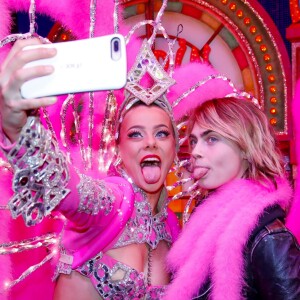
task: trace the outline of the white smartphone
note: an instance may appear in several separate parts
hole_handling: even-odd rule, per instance
[[[50,44],[46,44],[26,47],[25,49],[41,47],[54,47],[58,50],[55,57],[48,59],[43,59],[31,62],[24,66],[29,67],[39,65],[53,65],[55,70],[52,74],[27,81],[21,87],[21,93],[23,98],[32,98],[73,93],[92,91],[119,89],[125,86],[127,73],[126,50],[125,41],[123,36],[119,34],[114,34],[88,39]]]

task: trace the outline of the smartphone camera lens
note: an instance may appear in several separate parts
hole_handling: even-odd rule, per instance
[[[116,37],[114,37],[111,41],[111,55],[113,60],[116,61],[120,59],[121,55],[120,43],[120,39]]]
[[[119,41],[118,40],[114,40],[113,45],[114,51],[117,52],[119,51]]]

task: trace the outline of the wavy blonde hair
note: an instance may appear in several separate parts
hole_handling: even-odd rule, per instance
[[[270,180],[275,184],[275,178],[284,176],[284,171],[282,155],[277,145],[273,128],[270,126],[266,116],[256,105],[249,101],[232,97],[213,99],[205,102],[194,111],[189,118],[188,123],[187,133],[190,133],[194,124],[196,123],[209,130],[213,130],[236,144],[244,154],[249,163],[249,167],[243,177],[263,182]]]

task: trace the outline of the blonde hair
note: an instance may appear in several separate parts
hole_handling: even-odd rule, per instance
[[[241,150],[250,164],[243,177],[263,182],[270,180],[275,183],[274,177],[283,176],[284,172],[282,156],[276,142],[274,131],[270,125],[264,113],[254,104],[249,101],[231,97],[225,98],[213,99],[205,102],[194,111],[189,119],[187,132],[190,133],[192,128],[195,123],[206,129],[212,130],[216,132],[235,143]]]

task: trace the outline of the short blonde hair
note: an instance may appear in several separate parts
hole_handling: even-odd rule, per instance
[[[225,98],[213,99],[205,102],[194,111],[188,121],[188,133],[190,133],[194,124],[197,123],[202,127],[216,132],[235,143],[241,150],[250,164],[245,174],[245,178],[256,180],[264,183],[266,179],[275,182],[275,177],[284,176],[283,159],[276,142],[274,130],[270,125],[265,114],[256,105],[249,101],[231,97]]]

